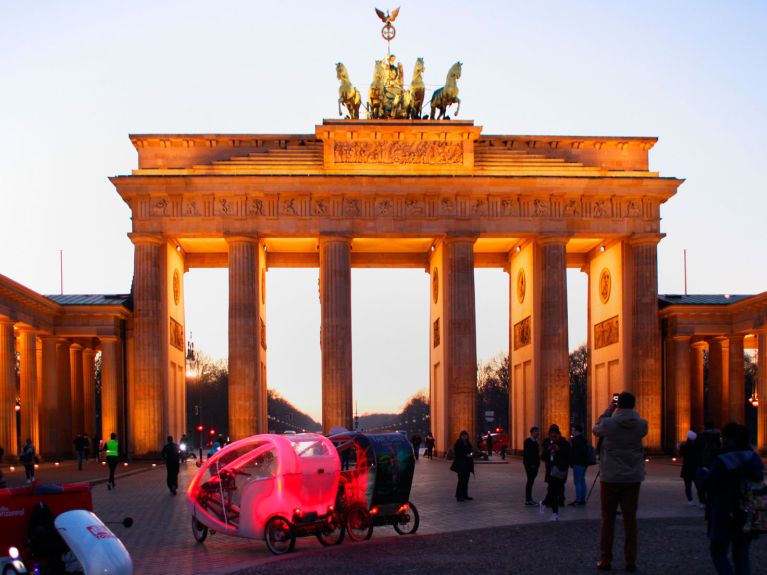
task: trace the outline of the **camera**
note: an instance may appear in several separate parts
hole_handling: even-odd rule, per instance
[[[616,405],[617,405],[619,397],[619,393],[613,393],[612,398],[612,403]]]

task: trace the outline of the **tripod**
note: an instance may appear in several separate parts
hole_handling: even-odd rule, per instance
[[[598,470],[598,471],[592,483],[592,485],[590,489],[586,498],[587,503],[592,493],[596,483],[600,476],[601,470]]]

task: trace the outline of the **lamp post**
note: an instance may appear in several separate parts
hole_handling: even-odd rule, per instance
[[[198,401],[194,408],[195,415],[197,415],[197,429],[199,433],[199,462],[202,462],[202,431],[203,427],[201,424],[201,385],[199,369],[199,362],[194,349],[194,344],[192,340],[192,333],[190,332],[186,356],[187,378],[190,382],[196,380],[198,395]]]

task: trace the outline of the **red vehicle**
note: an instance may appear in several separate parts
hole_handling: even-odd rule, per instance
[[[509,435],[506,431],[498,431],[491,432],[492,444],[492,452],[500,454],[504,459],[509,447]],[[486,432],[482,437],[478,444],[478,448],[485,456],[488,453],[486,437],[488,436]]]

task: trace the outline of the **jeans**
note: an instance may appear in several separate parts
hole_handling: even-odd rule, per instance
[[[82,470],[83,466],[83,462],[85,455],[84,450],[80,449],[78,450],[77,451],[77,458],[78,470]]]
[[[108,483],[113,486],[115,485],[114,476],[115,471],[118,464],[118,456],[106,456],[106,460],[109,470],[109,476]]]
[[[615,483],[602,481],[600,485],[601,501],[601,531],[600,536],[601,560],[611,564],[613,556],[612,552],[614,537],[615,520],[618,506],[620,505],[623,517],[624,529],[624,556],[627,564],[636,564],[638,541],[638,532],[636,516],[639,494],[641,483]]]
[[[693,501],[692,490],[692,485],[695,484],[699,503],[704,503],[703,498],[700,490],[697,483],[694,482],[692,478],[683,478],[684,482],[685,490],[685,494],[688,501]]]
[[[573,474],[575,489],[575,501],[581,503],[585,503],[586,499],[586,481],[585,477],[586,473],[586,466],[578,465],[573,465]]]
[[[525,466],[525,470],[527,478],[525,489],[525,493],[526,501],[533,501],[532,494],[532,488],[535,480],[539,471],[539,467]]]
[[[720,575],[751,575],[749,554],[751,538],[747,535],[739,534],[735,534],[731,540],[713,540],[710,544],[710,553],[716,572]],[[727,556],[730,545],[732,543],[732,557],[734,566],[734,570]]]

